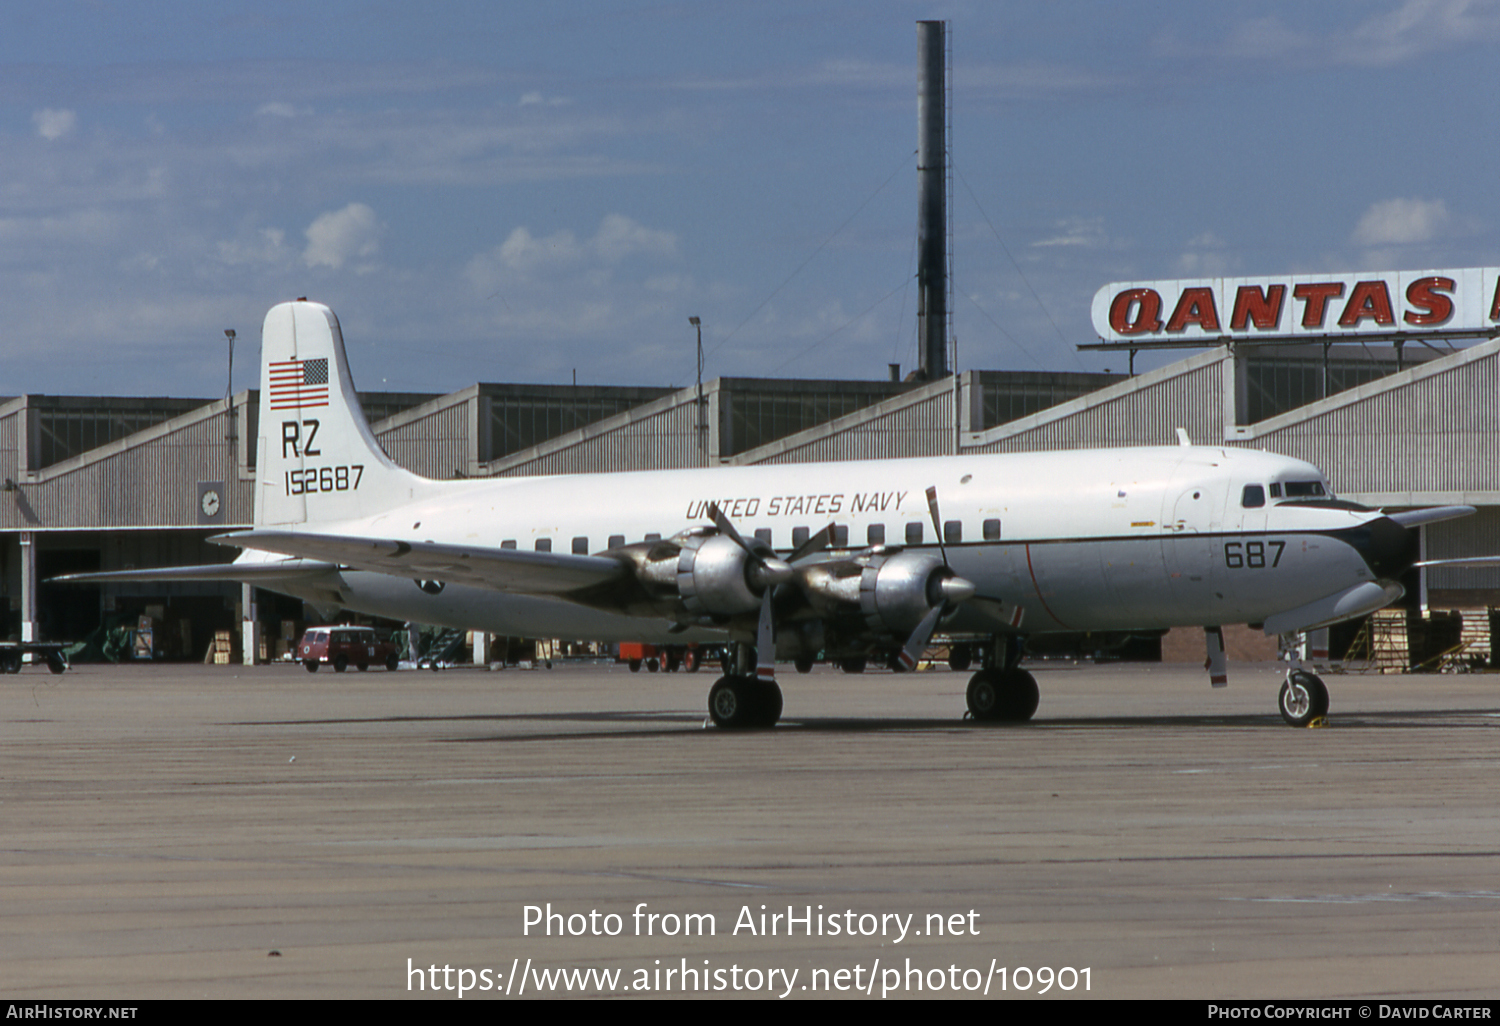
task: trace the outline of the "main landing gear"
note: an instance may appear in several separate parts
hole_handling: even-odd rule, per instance
[[[1035,677],[1019,667],[1024,651],[1024,639],[1018,635],[998,636],[993,646],[982,650],[983,667],[971,677],[966,694],[968,713],[974,720],[982,722],[1024,722],[1030,720],[1039,705],[1039,690]]]
[[[783,709],[782,691],[772,676],[757,676],[757,648],[739,643],[726,647],[723,659],[725,674],[711,687],[708,698],[709,717],[716,726],[729,729],[768,728],[776,726]]]
[[[1288,670],[1287,678],[1280,691],[1278,704],[1283,719],[1289,724],[1296,727],[1306,727],[1327,714],[1329,706],[1329,697],[1326,685],[1318,676],[1299,669]]]
[[[733,729],[773,727],[778,721],[783,708],[783,696],[778,684],[773,680],[762,680],[752,676],[731,675],[720,678],[710,690],[708,701],[709,715],[716,726]]]
[[[1025,722],[1033,716],[1039,704],[1039,690],[1035,678],[1028,672],[1017,667],[1009,669],[993,667],[980,670],[973,675],[969,683],[966,695],[968,710],[974,720],[985,722]]]

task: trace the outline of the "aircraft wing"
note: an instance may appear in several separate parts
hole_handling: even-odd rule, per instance
[[[336,564],[303,559],[284,559],[275,561],[238,562],[161,568],[81,573],[58,576],[48,581],[67,583],[98,583],[151,581],[170,582],[237,582],[256,583],[289,580],[320,575],[338,569]]]
[[[215,543],[282,553],[405,578],[471,585],[507,592],[535,595],[564,595],[591,586],[610,583],[629,575],[625,563],[604,557],[523,550],[287,531],[254,530],[209,538]]]

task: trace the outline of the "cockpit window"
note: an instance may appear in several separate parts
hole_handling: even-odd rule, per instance
[[[1242,494],[1242,508],[1256,508],[1263,507],[1266,501],[1265,488],[1261,485],[1257,484],[1245,485]]]
[[[1288,498],[1323,497],[1326,493],[1321,482],[1317,481],[1303,481],[1299,482],[1285,482],[1286,495]]]
[[[1269,493],[1272,498],[1282,498],[1282,487],[1280,483],[1272,483],[1269,487]]]

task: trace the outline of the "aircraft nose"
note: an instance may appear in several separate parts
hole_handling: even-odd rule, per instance
[[[1343,537],[1363,558],[1378,579],[1396,579],[1406,573],[1418,559],[1419,547],[1417,531],[1404,527],[1385,515],[1349,531]]]

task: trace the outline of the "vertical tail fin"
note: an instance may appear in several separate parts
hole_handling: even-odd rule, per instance
[[[381,449],[365,420],[348,367],[339,323],[331,308],[301,300],[273,306],[264,320],[254,523],[257,527],[346,520],[370,516],[422,496],[433,483],[394,464]]]

